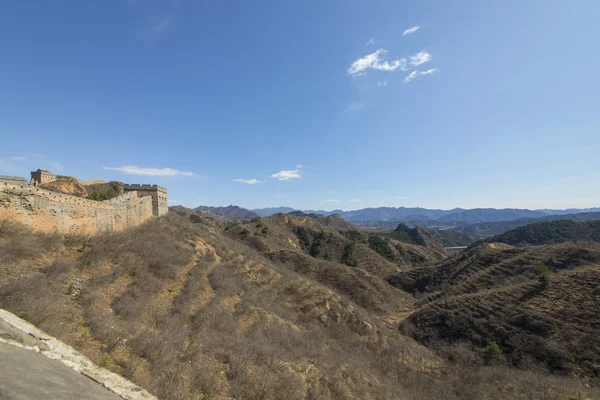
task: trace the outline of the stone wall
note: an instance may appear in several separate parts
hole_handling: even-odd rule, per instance
[[[164,215],[168,213],[168,205],[167,192],[166,188],[158,185],[140,184],[125,184],[123,189],[127,194],[127,192],[136,191],[139,197],[149,196],[152,197],[153,208],[153,212],[155,216],[160,216]]]
[[[27,180],[23,177],[9,176],[0,175],[0,183],[9,183],[14,185],[23,186],[27,186],[28,184]]]
[[[37,230],[51,232],[57,231],[61,233],[95,233],[109,231],[118,231],[139,225],[153,216],[152,198],[148,196],[139,198],[136,192],[130,192],[107,201],[101,202],[53,192],[31,186],[23,186],[15,185],[5,182],[0,182],[0,218],[7,217],[21,222]]]

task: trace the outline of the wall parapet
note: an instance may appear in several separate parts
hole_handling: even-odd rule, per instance
[[[0,191],[6,191],[10,190],[22,194],[26,194],[40,196],[53,201],[66,204],[75,204],[81,206],[98,209],[112,209],[117,205],[125,203],[121,201],[113,203],[107,203],[103,201],[99,201],[87,199],[71,195],[63,194],[42,189],[38,187],[29,186],[25,187],[4,182],[0,182]],[[135,197],[137,198],[137,193]]]
[[[22,186],[4,182],[0,182],[0,218],[7,217],[23,223],[36,230],[47,231],[55,231],[63,233],[95,233],[109,231],[118,231],[139,225],[153,216],[153,202],[150,196],[140,198],[135,191],[130,192],[107,201],[96,201],[65,194],[53,192],[33,186]]]
[[[163,187],[158,185],[144,184],[124,184],[124,190],[132,191],[132,190],[153,191],[157,191],[167,193],[167,189]]]
[[[131,191],[107,200],[102,201],[105,203],[114,204],[119,204],[123,203],[130,202],[133,200],[138,198],[137,191]]]
[[[10,176],[0,175],[0,182],[10,183],[11,184],[15,184],[19,186],[28,186],[29,184],[25,177]]]

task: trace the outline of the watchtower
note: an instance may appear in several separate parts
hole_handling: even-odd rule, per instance
[[[45,183],[52,181],[56,179],[56,175],[55,175],[50,172],[46,170],[40,169],[35,170],[37,171],[32,171],[31,174],[31,183],[29,183],[33,186],[38,186]]]
[[[152,200],[153,215],[158,216],[166,215],[168,212],[168,203],[167,192],[166,188],[157,185],[141,184],[124,184],[123,190],[125,193],[133,191],[137,192],[138,197],[151,196]]]

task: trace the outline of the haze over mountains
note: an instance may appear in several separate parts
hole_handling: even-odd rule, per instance
[[[296,211],[301,211],[307,214],[321,214],[325,216],[337,214],[347,221],[362,225],[396,226],[400,222],[429,227],[455,227],[466,232],[475,233],[489,229],[489,227],[467,228],[459,228],[469,225],[483,223],[495,223],[511,221],[521,221],[508,225],[503,231],[537,221],[547,221],[557,219],[564,219],[559,216],[578,214],[583,214],[576,220],[581,221],[594,220],[594,213],[600,212],[600,208],[577,209],[573,208],[563,210],[551,209],[530,210],[526,209],[503,209],[485,208],[469,209],[457,208],[449,210],[429,209],[417,207],[383,207],[369,208],[347,211],[337,209],[329,211],[321,210],[301,210],[289,207],[274,207],[253,209],[249,210],[236,206],[231,205],[226,207],[215,207],[199,206],[195,210],[204,211],[210,211],[215,214],[234,220],[243,220],[259,216],[264,217],[281,213],[285,214]],[[489,234],[502,233],[496,230]]]
[[[287,207],[278,207],[274,208],[251,209],[260,216],[268,216],[279,213],[288,213],[294,211],[302,211],[306,213],[314,213],[326,215],[338,214],[347,221],[358,223],[362,222],[385,221],[402,222],[419,220],[448,222],[449,221],[483,222],[516,220],[522,218],[536,218],[551,215],[560,215],[587,212],[600,212],[600,208],[553,210],[547,209],[542,210],[482,208],[470,209],[456,208],[449,210],[429,209],[417,207],[385,207],[367,208],[349,211],[345,211],[337,209],[332,211],[318,210],[300,210]]]

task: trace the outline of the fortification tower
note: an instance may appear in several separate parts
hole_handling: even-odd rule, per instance
[[[133,191],[137,191],[138,197],[151,196],[152,198],[152,203],[153,215],[158,216],[164,215],[168,213],[168,205],[167,190],[163,187],[157,185],[141,184],[125,184],[123,188],[125,193]]]
[[[45,183],[52,181],[56,179],[56,175],[55,175],[50,172],[46,170],[40,169],[35,170],[37,171],[32,171],[31,174],[31,183],[29,183],[33,186],[38,186]]]

